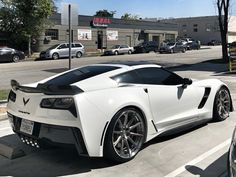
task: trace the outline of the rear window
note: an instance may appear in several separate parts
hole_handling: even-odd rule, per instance
[[[86,66],[72,71],[59,76],[46,82],[45,84],[48,85],[68,85],[84,80],[95,76],[98,75],[111,71],[117,69],[119,69],[119,67],[109,66]]]

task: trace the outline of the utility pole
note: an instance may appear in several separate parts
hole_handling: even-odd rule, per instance
[[[72,46],[71,39],[71,4],[69,4],[68,9],[68,14],[69,18],[68,16],[69,21],[68,25],[69,23],[69,71],[71,68],[71,44]]]

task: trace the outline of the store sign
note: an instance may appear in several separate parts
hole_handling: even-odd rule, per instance
[[[78,29],[78,40],[92,40],[92,34],[91,30],[85,29]]]
[[[118,40],[118,31],[113,31],[107,30],[107,40],[111,41]]]
[[[107,27],[109,23],[110,25],[111,23],[111,19],[102,17],[94,17],[93,20],[93,26],[102,27]]]

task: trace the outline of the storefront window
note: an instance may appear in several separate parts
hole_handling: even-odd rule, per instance
[[[46,29],[45,34],[45,36],[50,36],[52,40],[58,40],[58,29]]]

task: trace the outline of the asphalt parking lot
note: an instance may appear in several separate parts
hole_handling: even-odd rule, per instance
[[[147,143],[137,156],[132,161],[122,164],[114,164],[101,158],[78,157],[75,149],[67,149],[57,148],[44,150],[31,148],[21,143],[17,136],[12,133],[10,126],[7,120],[0,121],[0,143],[4,143],[12,147],[20,149],[25,152],[25,156],[11,160],[3,156],[0,156],[0,176],[15,176],[19,177],[36,176],[44,177],[65,176],[98,177],[129,177],[133,176],[141,177],[145,176],[152,177],[189,177],[193,176],[208,177],[227,177],[227,153],[231,139],[232,134],[236,121],[236,114],[234,111],[227,120],[222,122],[211,122],[194,128],[176,135],[165,137],[158,137]],[[170,69],[184,77],[189,77],[198,79],[217,78],[227,83],[231,91],[233,99],[234,105],[236,105],[236,77],[235,73],[227,73],[227,65],[207,62],[200,62],[196,60],[199,51],[195,51],[189,54],[189,58],[181,54],[172,55],[180,58],[183,56],[189,61],[178,60],[182,67],[173,67]],[[176,59],[164,62],[170,55],[164,55],[162,60],[157,57],[159,62],[167,63],[177,63]],[[214,59],[209,56],[213,55],[211,50],[209,50],[208,59]],[[153,54],[149,54],[151,59]],[[191,58],[194,62],[190,63]],[[207,51],[203,52],[207,55]]]

